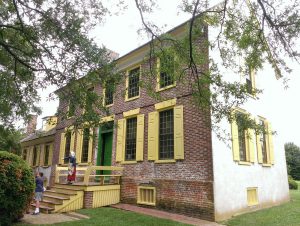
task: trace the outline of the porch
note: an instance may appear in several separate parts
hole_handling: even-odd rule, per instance
[[[40,204],[41,211],[47,213],[55,213],[72,211],[83,208],[95,208],[120,203],[120,180],[122,175],[123,167],[103,166],[93,166],[91,165],[86,167],[77,167],[76,171],[76,181],[72,184],[67,184],[66,181],[68,167],[60,166],[56,166],[55,175],[55,184],[45,191],[43,200]],[[33,208],[36,204],[32,204]]]

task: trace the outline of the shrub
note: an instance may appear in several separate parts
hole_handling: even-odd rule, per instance
[[[31,201],[34,188],[34,178],[32,170],[22,158],[14,154],[4,151],[0,151],[0,221],[0,225],[10,225],[14,221],[15,221],[23,216],[23,213],[26,209]]]
[[[289,189],[297,190],[298,189],[298,185],[296,181],[294,180],[293,179],[290,175],[288,177]]]

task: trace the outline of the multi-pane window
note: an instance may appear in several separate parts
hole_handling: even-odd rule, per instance
[[[247,142],[246,131],[242,124],[242,120],[237,120],[237,127],[238,137],[239,153],[239,157],[240,161],[249,161],[248,155],[247,152]],[[239,112],[237,113],[236,114],[236,118],[239,119],[243,118],[244,114]]]
[[[137,160],[136,159],[136,146],[137,128],[137,119],[136,117],[134,118],[130,118],[126,120],[126,135],[125,154],[125,161]]]
[[[69,101],[68,112],[68,117],[71,117],[75,115],[75,111],[76,107],[75,103],[73,101]]]
[[[87,112],[91,112],[92,110],[94,99],[94,87],[92,87],[88,89],[87,92],[86,100],[85,109]]]
[[[239,126],[238,127],[238,133],[239,149],[240,161],[247,161],[247,154],[246,143],[245,130]]]
[[[262,132],[259,137],[259,145],[261,146],[262,156],[263,163],[268,163],[267,145],[266,144],[266,134],[263,132]],[[265,128],[265,124],[263,120],[260,120],[260,125],[263,127],[261,128]]]
[[[162,88],[175,84],[174,83],[174,56],[170,55],[167,55],[160,58],[160,70],[159,87]]]
[[[174,111],[175,110],[172,109],[168,110],[159,112],[159,158],[160,160],[169,159],[173,159],[174,157]]]
[[[252,95],[254,94],[255,84],[254,70],[249,67],[249,68],[246,72],[246,83],[247,93],[251,94]]]
[[[27,158],[27,149],[24,149],[23,152],[23,159],[26,160]]]
[[[85,128],[83,132],[83,141],[82,145],[81,162],[83,163],[87,163],[88,161],[89,144],[90,136],[90,130],[89,128]]]
[[[105,89],[105,102],[104,100],[105,106],[113,104],[113,88],[111,86],[107,86]]]
[[[71,132],[67,132],[66,135],[65,146],[64,157],[68,157],[70,154],[71,138]],[[66,158],[64,161],[65,165],[66,163],[67,165],[68,161]]]
[[[44,164],[46,167],[49,163],[49,159],[50,145],[46,145],[45,148],[44,163]]]
[[[139,83],[140,71],[140,67],[133,69],[129,71],[128,78],[128,99],[138,96],[139,96]]]
[[[34,166],[38,164],[36,164],[37,160],[37,148],[38,147],[34,146],[33,151],[33,162],[32,165]]]

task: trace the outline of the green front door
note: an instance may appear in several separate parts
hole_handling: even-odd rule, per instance
[[[97,161],[97,165],[102,166],[111,166],[112,160],[112,152],[113,132],[113,128],[112,130],[113,125],[112,125],[107,128],[107,124],[105,127],[100,127],[99,130],[99,137],[98,150]],[[112,172],[108,171],[104,171],[99,173],[103,174],[108,175]]]

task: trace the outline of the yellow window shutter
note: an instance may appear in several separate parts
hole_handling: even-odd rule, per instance
[[[116,162],[121,162],[123,159],[124,150],[125,132],[125,119],[122,119],[118,120],[117,137],[116,157]]]
[[[156,160],[158,156],[158,115],[159,113],[155,111],[156,112],[150,112],[148,115],[149,119],[148,117],[148,160]]]
[[[53,145],[55,144],[51,143],[53,144],[50,144],[49,148],[49,152],[48,165],[51,166],[52,165],[53,153]]]
[[[88,161],[89,163],[92,162],[92,158],[93,144],[93,130],[94,129],[90,128],[90,132],[89,136],[90,135],[89,139],[89,143],[88,156]]]
[[[45,146],[43,143],[40,147],[40,160],[39,158],[40,161],[39,163],[41,167],[42,166],[44,165],[45,153]]]
[[[144,138],[144,114],[141,114],[137,116],[137,133],[136,150],[136,161],[143,161],[143,156]]]
[[[258,163],[263,163],[262,150],[260,141],[261,137],[260,134],[257,134],[256,137],[256,141],[257,153]]]
[[[234,161],[238,161],[240,160],[239,153],[239,147],[238,132],[238,128],[237,124],[235,120],[233,120],[231,124],[231,128],[232,142],[233,158]]]
[[[255,162],[255,157],[254,142],[254,133],[253,129],[248,129],[247,143],[247,147],[249,152],[249,158],[250,162],[253,162],[251,163]]]
[[[71,134],[70,148],[70,152],[75,150],[75,131],[73,130],[72,129]]]
[[[269,122],[266,122],[268,130],[268,134],[267,135],[268,139],[267,144],[268,142],[269,154],[269,162],[272,164],[274,164],[274,152],[273,137],[271,125]]]
[[[76,150],[75,148],[76,161],[79,163],[81,163],[81,158],[82,146],[83,134],[83,130],[81,129],[77,129],[76,138]]]
[[[61,133],[60,149],[59,156],[59,164],[63,164],[64,162],[65,161],[61,158],[64,158],[65,146],[65,133]]]
[[[40,166],[41,150],[41,146],[39,144],[37,147],[37,153],[35,165],[38,166]]]
[[[29,147],[29,148],[27,160],[28,164],[31,166],[32,165],[33,157],[33,146]]]
[[[183,119],[183,105],[178,106],[174,107],[174,155],[175,159],[184,159],[184,138]]]

